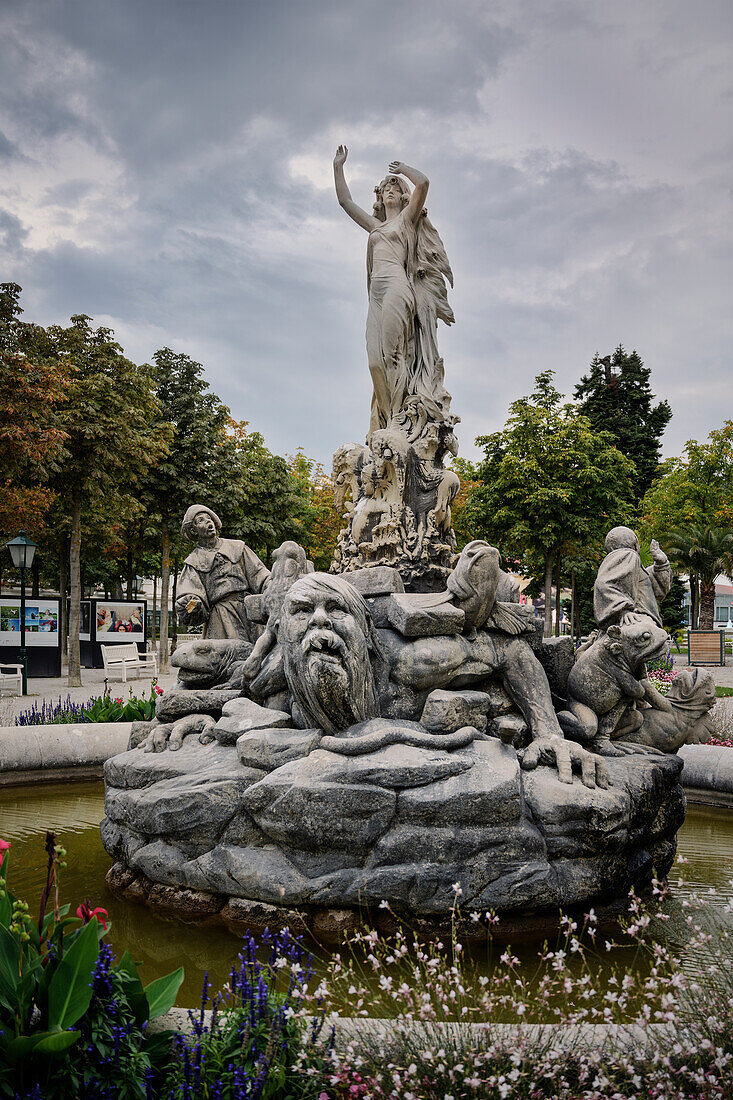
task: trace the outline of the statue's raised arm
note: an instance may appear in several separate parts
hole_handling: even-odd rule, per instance
[[[390,163],[389,170],[391,174],[404,176],[415,185],[406,208],[406,216],[415,224],[422,213],[429,187],[429,180],[424,174],[400,161],[395,160]]]
[[[344,164],[348,155],[348,148],[344,145],[338,146],[333,162],[335,187],[338,201],[340,205],[345,211],[356,223],[369,232],[379,224],[376,218],[365,211],[354,202],[345,179],[344,170]]]

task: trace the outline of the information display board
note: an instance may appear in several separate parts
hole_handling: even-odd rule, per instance
[[[59,599],[37,598],[31,597],[26,600],[25,609],[25,648],[38,647],[54,648],[60,644]],[[20,598],[0,596],[0,644],[20,647]]]
[[[25,604],[25,643],[28,665],[28,676],[33,677],[53,677],[61,675],[60,599],[52,597],[27,597]],[[19,664],[21,644],[20,598],[2,595],[0,599],[0,661]]]
[[[88,631],[88,641],[80,634],[81,643],[80,650],[82,664],[86,667],[103,668],[103,662],[100,644],[108,645],[135,642],[140,652],[145,653],[147,634],[147,600],[130,601],[110,599],[100,597],[85,601],[89,606]],[[84,626],[83,609],[82,611],[82,626]]]
[[[95,624],[96,640],[105,643],[117,640],[126,642],[143,640],[145,633],[145,601],[110,601],[99,599],[95,602]],[[129,635],[140,635],[136,638]]]

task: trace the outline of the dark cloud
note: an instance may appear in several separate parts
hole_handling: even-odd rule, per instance
[[[142,361],[166,343],[203,361],[213,388],[277,450],[293,452],[298,445],[326,463],[336,444],[365,434],[370,390],[363,343],[366,300],[363,233],[338,210],[329,180],[332,149],[341,140],[351,147],[347,173],[356,200],[369,207],[373,187],[394,155],[420,166],[431,176],[430,214],[444,238],[456,277],[456,326],[439,334],[466,454],[474,436],[501,426],[510,401],[530,390],[536,372],[551,366],[569,391],[597,350],[604,354],[621,342],[638,350],[653,369],[654,386],[676,409],[666,448],[675,453],[689,436],[705,436],[733,403],[725,359],[729,339],[730,259],[724,247],[730,153],[719,106],[726,92],[727,10],[711,0],[692,10],[679,0],[659,10],[622,0],[617,4],[528,0],[346,4],[341,0],[194,3],[93,0],[33,0],[0,13],[0,58],[7,90],[0,113],[0,157],[8,168],[0,187],[4,270],[23,285],[26,316],[47,324],[81,311],[114,328],[129,355]]]
[[[0,160],[9,160],[19,155],[19,150],[16,144],[10,141],[2,131],[0,131]]]

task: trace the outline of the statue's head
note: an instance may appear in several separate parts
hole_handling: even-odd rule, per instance
[[[359,592],[342,577],[321,573],[314,573],[297,580],[286,595],[281,614],[278,638],[283,654],[286,680],[303,719],[309,725],[334,733],[379,714],[377,683],[384,659],[367,604]]]
[[[188,508],[184,516],[181,527],[182,534],[192,542],[209,542],[217,537],[221,529],[221,520],[211,509],[202,505],[194,504]]]
[[[272,554],[272,575],[278,579],[292,580],[308,572],[308,564],[305,550],[300,545],[293,541],[284,541]]]
[[[495,605],[501,573],[499,550],[482,540],[474,540],[465,546],[453,571],[447,578],[446,586],[452,597],[453,603],[464,611],[466,628],[479,628],[483,626]]]
[[[681,670],[674,679],[667,694],[667,699],[676,708],[681,708],[693,714],[703,714],[710,710],[717,702],[715,681],[709,670],[697,668]]]
[[[618,526],[609,531],[605,540],[605,549],[610,552],[619,549],[632,549],[639,553],[640,548],[638,538],[634,531],[627,527],[623,526]]]
[[[374,217],[381,221],[386,219],[386,205],[397,205],[404,207],[408,204],[412,190],[406,180],[399,176],[393,175],[387,175],[375,188],[376,200],[373,209]]]

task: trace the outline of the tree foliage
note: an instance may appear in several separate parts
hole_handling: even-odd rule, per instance
[[[550,597],[553,569],[564,556],[572,553],[626,517],[631,506],[635,467],[615,446],[611,433],[595,431],[591,423],[570,404],[562,404],[562,396],[553,385],[553,372],[547,371],[537,375],[535,392],[512,403],[505,429],[476,439],[486,454],[476,470],[480,485],[471,491],[466,508],[467,519],[476,535],[497,543],[502,552],[523,560],[531,573],[541,561],[545,587],[545,629],[549,633]]]
[[[165,452],[169,434],[154,424],[158,409],[150,366],[138,366],[127,359],[108,328],[94,329],[86,315],[75,315],[69,327],[51,326],[45,333],[46,353],[63,367],[67,376],[63,397],[58,406],[60,424],[65,436],[62,459],[52,481],[64,520],[69,524],[71,593],[69,628],[69,684],[80,684],[78,632],[80,598],[80,569],[83,514],[106,508],[113,500],[118,518],[137,510],[136,488],[149,469]]]
[[[691,525],[682,529],[668,532],[663,539],[663,547],[672,561],[700,581],[700,601],[699,624],[701,629],[713,629],[714,621],[715,579],[720,574],[733,574],[733,529],[707,525],[703,527]]]
[[[665,462],[660,469],[659,475],[645,495],[640,506],[641,523],[646,530],[660,532],[683,528],[687,525],[702,526],[709,524],[733,528],[733,419],[727,419],[721,428],[711,431],[707,441],[687,440],[682,457],[673,458]]]
[[[683,456],[670,459],[661,466],[659,475],[645,495],[640,505],[640,530],[648,536],[654,535],[663,543],[669,541],[680,542],[693,539],[693,532],[710,528],[733,529],[733,420],[726,420],[721,428],[711,431],[707,441],[688,440]],[[701,579],[693,563],[680,557],[676,564],[689,574],[691,598],[691,626],[696,624],[701,601]]]
[[[7,538],[16,535],[20,526],[39,533],[55,495],[48,484],[49,475],[56,469],[66,436],[60,422],[58,410],[67,376],[65,365],[36,353],[41,330],[21,321],[20,288],[16,283],[0,283],[0,537]]]
[[[330,566],[343,520],[336,509],[332,479],[324,470],[321,464],[309,459],[300,448],[295,455],[289,458],[288,465],[304,508],[302,537],[301,542],[317,570],[327,571]]]
[[[610,432],[618,449],[635,464],[634,499],[637,503],[650,486],[657,473],[661,451],[661,439],[673,413],[666,399],[656,403],[649,382],[651,373],[635,350],[628,354],[620,343],[612,355],[601,359],[596,353],[588,371],[575,388],[575,395],[580,413],[587,417],[595,430]]]

